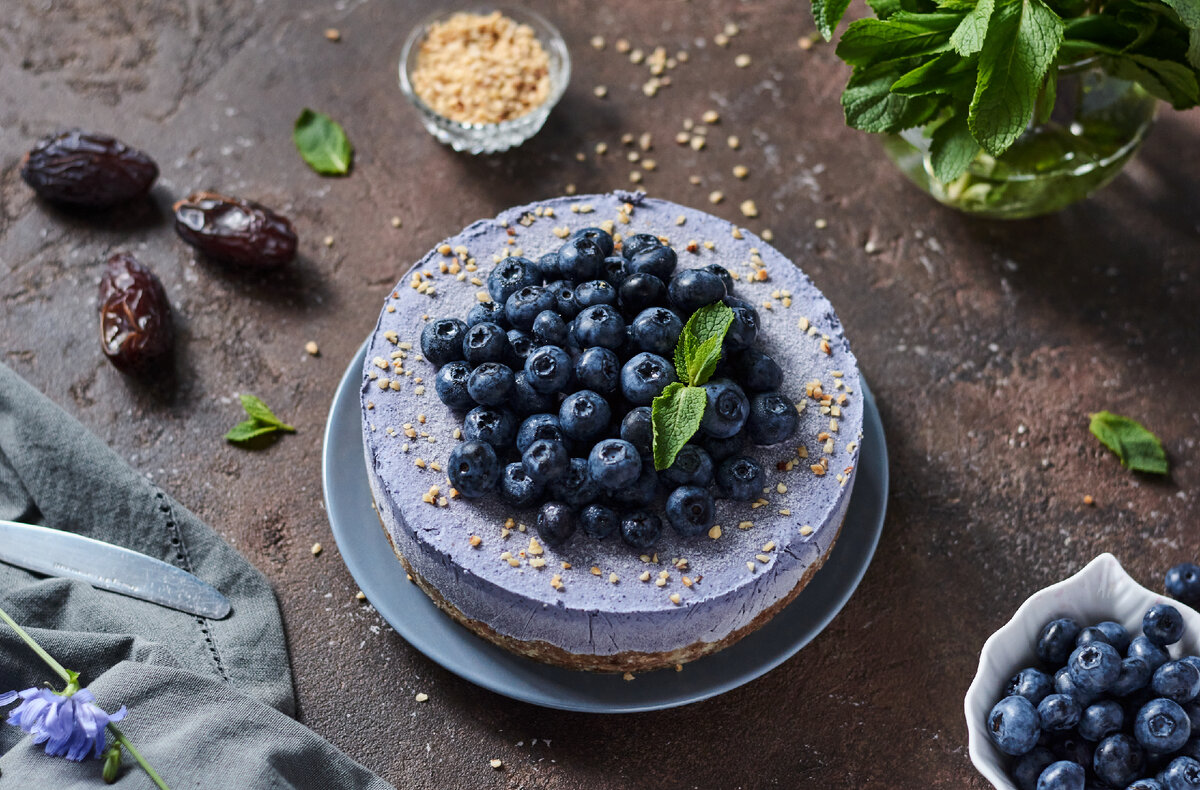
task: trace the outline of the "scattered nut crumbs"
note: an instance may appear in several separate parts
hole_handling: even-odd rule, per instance
[[[703,122],[710,125],[718,123],[720,119],[719,113],[714,110],[708,110],[703,113],[702,118]]]
[[[603,50],[605,46],[605,40],[602,36],[596,35],[591,38],[590,42],[592,47],[597,50]]]
[[[1095,501],[1093,495],[1085,495],[1083,498],[1083,503],[1086,505],[1093,505]]]
[[[708,198],[709,202],[715,205],[721,203],[725,197],[721,191],[714,191],[709,194]]]
[[[341,37],[340,31],[335,28],[329,28],[325,30],[324,35],[326,39],[332,42],[336,42],[340,41]]]
[[[711,539],[716,540],[720,538],[722,534],[722,530],[719,525],[715,525],[709,529],[708,533],[708,537]]]
[[[739,179],[743,179],[747,177],[749,173],[748,167],[739,164],[733,167],[732,171],[734,176]]]
[[[328,235],[323,238],[323,244],[327,247],[331,247],[334,243],[334,238],[332,235]]]
[[[747,54],[740,54],[735,57],[734,63],[739,68],[747,68],[751,63],[751,57]]]
[[[423,703],[429,700],[429,695],[423,692],[417,692],[414,698],[417,703]]]
[[[316,342],[312,341],[308,341],[305,345],[305,352],[312,356],[317,356],[319,353],[319,348]]]
[[[488,764],[494,769],[500,769],[503,765],[502,760],[498,759],[491,759]]]
[[[420,46],[412,79],[415,93],[436,112],[455,121],[474,123],[495,123],[523,116],[544,103],[550,94],[550,59],[532,28],[495,11],[489,14],[460,12],[443,21],[430,25]]]
[[[390,221],[391,226],[394,228],[400,228],[402,225],[402,219],[398,216],[393,216]]]
[[[596,85],[593,90],[594,95],[598,98],[606,98],[608,90],[606,86],[602,85]]]
[[[629,672],[625,672],[623,675],[623,679],[626,681],[631,681],[635,679],[635,676]]]
[[[759,212],[755,203],[753,200],[745,200],[740,204],[740,209],[744,216],[751,218],[757,217]]]
[[[311,552],[314,557],[320,555],[323,550],[321,543],[317,542],[311,546]]]

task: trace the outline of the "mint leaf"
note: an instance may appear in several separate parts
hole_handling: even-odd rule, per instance
[[[994,0],[980,0],[975,9],[964,17],[958,27],[952,35],[950,41],[955,51],[965,57],[978,53],[982,49],[994,7]]]
[[[842,96],[842,103],[848,125],[866,132],[896,132],[922,124],[930,118],[937,109],[937,104],[925,96],[908,96],[891,92],[891,86],[901,76],[894,64],[883,64],[867,68],[856,68]]]
[[[1189,44],[1186,57],[1193,68],[1200,70],[1200,0],[1162,0],[1169,6],[1176,11],[1184,25],[1189,31]]]
[[[251,420],[276,427],[293,433],[295,428],[282,422],[262,400],[252,394],[245,393],[238,395],[242,405]]]
[[[1169,470],[1167,457],[1158,438],[1135,420],[1105,411],[1090,415],[1089,429],[1105,446],[1116,454],[1123,465],[1134,471],[1163,475],[1167,475]]]
[[[979,145],[971,135],[966,118],[957,114],[934,130],[931,141],[930,157],[934,177],[944,183],[953,181],[962,175],[980,151]]]
[[[818,29],[825,41],[831,41],[834,30],[844,15],[849,5],[850,0],[812,0],[812,13]]]
[[[707,397],[703,388],[687,386],[679,382],[672,382],[652,401],[652,445],[655,469],[660,471],[669,467],[674,461],[677,454],[699,428],[704,411]]]
[[[977,76],[975,68],[977,61],[976,57],[963,58],[952,52],[946,52],[938,55],[914,69],[905,73],[890,86],[891,92],[908,96],[914,96],[932,94],[949,94],[968,102],[974,92]]]
[[[228,442],[239,443],[246,442],[259,436],[274,433],[282,430],[279,426],[263,423],[253,420],[246,420],[232,427],[224,437]]]
[[[980,54],[978,84],[970,106],[969,125],[973,136],[991,155],[998,156],[1008,149],[1026,128],[1033,114],[1035,100],[1043,78],[1054,62],[1063,39],[1063,21],[1041,0],[996,0]]]
[[[323,175],[344,175],[349,171],[352,155],[352,148],[342,127],[327,115],[304,108],[294,124],[293,140],[304,161],[316,172]]]
[[[708,380],[720,359],[723,339],[734,318],[733,311],[723,303],[717,302],[700,308],[694,312],[685,325],[675,349],[674,360],[678,378],[682,381],[697,387]]]
[[[1110,69],[1115,76],[1137,82],[1154,96],[1169,102],[1178,109],[1185,109],[1195,105],[1200,99],[1200,84],[1198,84],[1196,73],[1186,66],[1177,62],[1148,57],[1144,55],[1133,54],[1110,59]]]
[[[836,49],[836,54],[845,61],[853,65],[867,66],[942,52],[950,48],[949,39],[962,18],[962,14],[948,13],[915,14],[904,12],[893,15],[888,20],[866,19],[854,21],[843,35]]]
[[[1047,75],[1036,102],[1033,123],[1039,126],[1048,122],[1053,112],[1057,97],[1057,90],[1058,74],[1056,70],[1051,70]]]
[[[895,14],[903,10],[901,0],[867,0],[867,4],[875,13],[879,19],[886,19]]]

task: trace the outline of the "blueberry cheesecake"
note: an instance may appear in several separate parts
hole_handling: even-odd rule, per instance
[[[573,669],[631,672],[675,666],[722,649],[763,625],[799,593],[822,565],[837,539],[853,488],[862,432],[863,400],[856,363],[831,305],[796,265],[748,231],[702,212],[632,192],[559,198],[516,208],[471,225],[419,260],[389,295],[368,344],[361,393],[365,455],[377,511],[404,571],[439,607],[468,629],[518,654]]]

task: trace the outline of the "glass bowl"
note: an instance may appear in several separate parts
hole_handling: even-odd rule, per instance
[[[416,109],[425,128],[437,139],[457,151],[478,154],[502,152],[523,143],[538,132],[563,94],[570,78],[571,64],[565,41],[557,29],[541,16],[529,10],[501,5],[480,5],[440,11],[426,18],[416,25],[404,43],[399,65],[399,78],[402,91]],[[421,43],[434,23],[445,21],[459,12],[489,13],[496,10],[518,23],[529,25],[549,57],[550,90],[545,101],[525,115],[497,123],[470,123],[447,118],[433,109],[416,94],[411,78],[416,66]]]

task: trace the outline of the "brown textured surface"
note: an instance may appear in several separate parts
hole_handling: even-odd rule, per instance
[[[1140,157],[1095,199],[1047,219],[1001,225],[955,216],[912,190],[881,156],[878,141],[845,129],[836,100],[847,72],[826,46],[802,53],[795,41],[813,30],[800,0],[534,3],[563,27],[575,58],[575,81],[544,132],[522,150],[488,160],[457,156],[428,138],[395,86],[400,41],[426,4],[216,1],[163,4],[85,0],[51,4],[13,0],[0,19],[0,356],[221,532],[273,580],[286,615],[302,720],[402,788],[800,787],[982,789],[967,759],[961,705],[981,643],[1029,593],[1111,549],[1142,582],[1156,585],[1168,563],[1197,556],[1200,407],[1200,114],[1164,112]],[[746,687],[690,708],[648,715],[599,718],[537,709],[480,691],[421,658],[353,597],[357,587],[338,558],[321,504],[319,450],[326,410],[340,373],[372,326],[380,299],[406,265],[444,235],[500,208],[560,192],[569,181],[590,192],[626,185],[630,168],[617,151],[621,132],[654,132],[657,169],[645,179],[651,194],[702,207],[714,187],[728,195],[715,212],[736,219],[739,201],[753,197],[779,248],[799,261],[835,304],[880,403],[892,457],[892,501],[879,554],[854,599],[826,631],[789,663]],[[34,201],[15,174],[19,157],[41,133],[76,122],[114,133],[154,154],[164,172],[150,205],[97,218],[64,213]],[[175,375],[146,387],[124,378],[100,358],[93,305],[102,259],[114,249],[132,249],[159,272],[177,309],[180,340]],[[301,235],[301,258],[290,271],[271,276],[238,277],[195,260],[166,221],[171,201],[201,187],[239,193],[289,213]],[[1175,467],[1170,481],[1152,481],[1124,472],[1086,433],[1086,414],[1104,407],[1142,418],[1163,438]],[[352,177],[327,181],[304,169],[289,140],[291,122],[305,104],[343,120],[359,152]],[[234,449],[218,438],[239,417],[233,393],[254,390],[300,429],[261,453]],[[610,43],[623,34],[638,46],[688,47],[693,57],[652,100],[638,90],[648,73],[614,53]],[[682,118],[720,109],[715,144],[698,153],[671,142]],[[710,41],[729,18],[745,28],[725,50]],[[738,161],[751,169],[744,183],[728,174]],[[587,45],[595,32],[609,38],[604,53]],[[732,132],[744,143],[736,154],[721,143]],[[732,66],[739,51],[754,57],[747,70]],[[321,35],[331,25],[343,33],[337,45]],[[316,359],[302,351],[310,338],[322,347]]]

